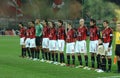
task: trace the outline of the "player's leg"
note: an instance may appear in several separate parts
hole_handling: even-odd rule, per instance
[[[107,56],[108,64],[108,68],[107,72],[111,72],[112,60],[111,56]]]
[[[80,65],[75,68],[83,67],[82,64],[82,57],[80,53],[81,45],[80,46],[80,41],[76,41],[75,49],[75,53],[76,52],[79,63],[79,64]]]
[[[30,49],[30,38],[27,38],[25,42],[26,48],[27,53],[29,58],[31,58]]]
[[[99,53],[96,57],[97,65],[97,69],[100,69],[101,62],[100,59],[100,55]]]
[[[81,67],[83,67],[82,64],[83,66],[82,61],[82,57],[80,53],[77,54],[79,63]]]
[[[106,71],[106,57],[102,55],[101,58],[101,67],[103,71]]]
[[[109,43],[104,43],[104,46],[107,52],[107,57],[108,67],[107,72],[111,72],[112,60],[112,56],[111,58],[112,54],[112,48],[111,46],[109,53],[108,51],[108,47]]]
[[[117,61],[118,73],[120,73],[120,55],[117,56]]]
[[[70,66],[70,43],[66,43],[66,52],[67,58],[67,62],[66,66]]]
[[[70,43],[70,51],[72,55],[72,65],[74,68],[75,64],[75,42],[71,42],[73,43]]]
[[[60,60],[61,66],[66,65],[64,64],[65,62],[64,55],[64,51],[65,41],[63,40],[58,40],[58,50],[60,53]]]
[[[35,38],[31,39],[30,40],[30,48],[33,61],[34,60],[36,60],[35,57],[36,46],[35,43]]]
[[[119,51],[120,45],[116,45],[115,54],[117,57],[117,61],[118,73],[120,73],[120,49]]]
[[[91,53],[91,58],[92,68],[95,68],[95,53]]]
[[[97,50],[98,41],[97,40],[95,41],[90,41],[90,48],[91,56],[91,60],[92,68],[95,68],[95,58]]]

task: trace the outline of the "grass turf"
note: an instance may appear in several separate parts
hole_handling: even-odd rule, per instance
[[[115,73],[113,72],[117,71],[117,69],[116,65],[113,64],[112,67],[112,72],[108,73],[98,73],[93,70],[85,70],[81,68],[75,69],[77,68],[66,67],[62,67],[58,65],[49,64],[47,63],[43,63],[39,61],[35,61],[29,60],[25,58],[25,59],[19,57],[20,53],[21,53],[20,50],[19,41],[19,37],[15,36],[16,37],[12,36],[0,36],[0,78],[100,78],[104,77],[113,78],[109,76],[119,76],[119,77],[116,78],[119,78],[120,76],[120,75],[120,74]],[[78,62],[75,63],[78,64]]]

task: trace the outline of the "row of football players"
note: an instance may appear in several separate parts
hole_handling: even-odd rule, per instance
[[[102,37],[100,34],[100,33],[98,26],[96,26],[96,21],[93,19],[90,20],[90,29],[88,30],[86,26],[84,24],[84,19],[80,19],[79,22],[79,26],[77,30],[75,31],[73,28],[73,27],[72,23],[68,23],[67,26],[67,32],[65,32],[65,29],[63,25],[63,21],[62,20],[58,20],[57,26],[60,26],[56,28],[56,24],[50,20],[49,24],[47,20],[43,20],[42,24],[41,24],[39,19],[36,19],[35,24],[33,23],[35,22],[30,22],[28,23],[29,27],[26,31],[21,23],[19,23],[20,28],[20,43],[22,47],[22,57],[26,56],[26,49],[30,58],[31,56],[33,60],[35,60],[39,59],[39,54],[41,49],[41,55],[42,60],[40,61],[48,60],[47,62],[53,63],[55,64],[59,64],[58,59],[58,57],[60,57],[60,63],[62,66],[66,65],[68,66],[70,65],[70,61],[72,58],[72,67],[73,65],[74,67],[76,58],[75,59],[75,54],[77,54],[78,62],[79,60],[80,65],[75,68],[83,67],[83,63],[82,54],[84,54],[85,65],[85,69],[89,69],[88,66],[87,44],[86,43],[87,36],[89,36],[90,43],[89,44],[89,51],[91,55],[91,64],[92,68],[95,68],[95,59],[97,62],[97,67],[98,69],[102,67],[102,68],[105,72],[107,70],[109,73],[111,70],[112,58],[111,60],[112,52],[112,42],[113,32],[111,28],[109,27],[109,23],[106,19],[103,23],[104,29],[102,32]],[[103,43],[106,53],[104,52],[100,54],[97,54],[98,50],[97,51],[98,45],[98,41],[101,37],[102,38]],[[66,51],[67,63],[65,64],[65,55],[64,51],[65,43],[66,41]],[[108,65],[108,69],[106,69],[106,65]],[[106,59],[106,56],[108,58]],[[60,56],[58,56],[59,54]],[[106,63],[107,62],[109,63]]]

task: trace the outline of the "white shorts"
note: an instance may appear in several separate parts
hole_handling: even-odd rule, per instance
[[[73,43],[67,43],[66,46],[66,53],[75,53],[75,42],[71,42]]]
[[[30,48],[35,48],[36,46],[35,42],[35,38],[31,39],[30,40]]]
[[[62,51],[63,52],[64,51],[65,41],[63,40],[58,40],[58,51]]]
[[[96,41],[90,41],[89,52],[93,53],[97,53],[98,41],[99,40],[94,40]]]
[[[42,43],[42,48],[49,48],[49,38],[43,38]]]
[[[109,43],[103,43],[103,47],[104,46],[106,52],[107,52],[106,56],[112,56],[112,45],[109,52],[108,53],[108,49]]]
[[[76,53],[87,53],[86,41],[84,40],[80,41],[76,41],[75,50]]]
[[[25,37],[21,37],[23,38],[20,38],[20,45],[25,45],[25,41],[24,43]]]
[[[58,50],[57,46],[58,48],[57,44],[57,41],[55,40],[49,40],[49,51],[54,51]]]
[[[28,47],[30,47],[30,38],[27,38],[25,41],[25,45],[26,49]]]

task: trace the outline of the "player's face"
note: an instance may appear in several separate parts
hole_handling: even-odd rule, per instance
[[[31,21],[30,26],[33,27],[34,27],[34,25]]]
[[[22,28],[22,25],[20,24],[17,25],[21,28]]]
[[[37,24],[41,23],[40,22],[39,19],[36,19],[35,22]]]
[[[71,25],[69,24],[67,24],[67,28],[70,29],[71,27]]]
[[[103,22],[103,26],[106,27],[109,25],[105,22]]]
[[[52,22],[49,22],[50,29],[51,28],[53,28]]]
[[[94,24],[91,20],[90,22],[90,26],[93,26]]]
[[[79,22],[80,25],[84,25],[84,20],[82,18]]]
[[[42,22],[45,27],[46,25],[46,23],[44,19],[43,22]]]
[[[58,26],[61,26],[62,25],[59,21],[58,24]]]

